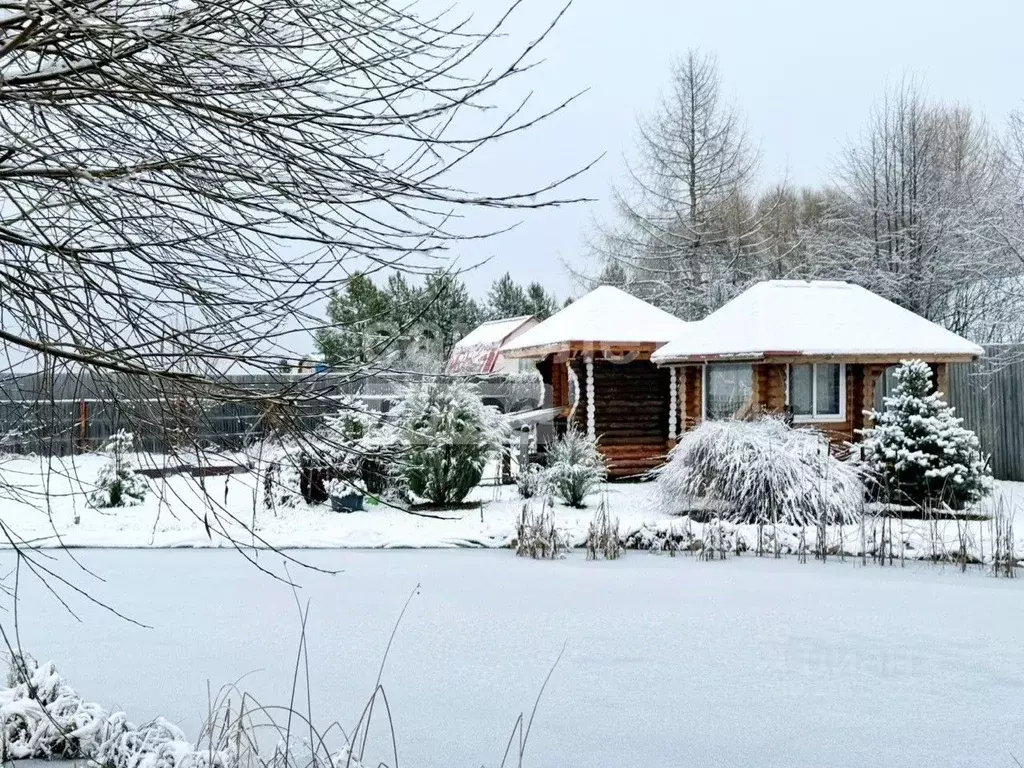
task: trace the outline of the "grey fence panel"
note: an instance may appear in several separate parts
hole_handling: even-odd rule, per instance
[[[964,425],[977,433],[983,450],[990,455],[993,475],[1000,480],[1024,481],[1024,345],[994,345],[986,348],[986,357],[973,364],[954,364],[949,366],[948,399],[964,420]]]
[[[185,390],[175,390],[170,384],[110,374],[61,372],[49,374],[37,373],[0,377],[0,449],[7,453],[64,455],[99,448],[120,429],[132,431],[138,450],[156,453],[169,452],[178,446],[200,443],[224,449],[238,449],[265,436],[271,426],[257,404],[248,401],[228,402],[203,398]],[[297,396],[287,418],[307,427],[317,424],[327,414],[338,411],[337,399],[348,394],[362,400],[367,408],[386,412],[406,387],[423,379],[417,375],[381,375],[356,378],[324,373],[317,374],[227,375],[222,381],[237,386],[240,392],[286,392]],[[481,395],[507,406],[515,398],[500,380],[480,380]]]

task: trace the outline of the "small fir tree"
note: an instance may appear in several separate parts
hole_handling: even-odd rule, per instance
[[[411,389],[396,409],[395,422],[401,430],[407,443],[401,472],[410,492],[438,506],[460,503],[481,478],[487,456],[500,448],[509,430],[497,410],[483,403],[475,386],[457,379],[436,378]]]
[[[104,452],[110,457],[97,476],[96,487],[89,495],[89,502],[93,507],[104,508],[135,506],[142,504],[148,489],[146,477],[136,474],[131,459],[133,448],[133,434],[121,429],[110,438],[104,447]]]
[[[990,492],[992,480],[974,432],[962,426],[962,420],[954,415],[954,409],[943,400],[943,393],[933,391],[932,372],[927,364],[917,359],[902,362],[895,372],[896,386],[892,394],[884,399],[884,410],[872,413],[876,427],[865,431],[866,461],[882,487],[896,493],[899,500],[932,506],[944,504],[957,509],[976,502]]]

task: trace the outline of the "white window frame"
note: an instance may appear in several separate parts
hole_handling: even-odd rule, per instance
[[[703,363],[702,368],[701,395],[702,395],[702,409],[701,420],[706,422],[707,418],[706,408],[708,389],[707,382],[709,365],[713,365],[716,363]],[[717,364],[726,365],[745,365],[750,369],[751,379],[751,390],[753,393],[754,385],[754,367],[753,363],[738,361],[734,362],[728,361],[722,361]],[[787,387],[787,399],[788,397],[788,385]]]
[[[839,415],[833,414],[820,415],[816,413],[801,415],[793,414],[793,422],[798,423],[840,423],[845,422],[847,417],[846,410],[846,363],[799,363],[795,365],[812,365],[812,412],[817,410],[817,376],[816,369],[818,365],[839,365]],[[792,364],[786,364],[786,406],[790,407],[790,380]]]

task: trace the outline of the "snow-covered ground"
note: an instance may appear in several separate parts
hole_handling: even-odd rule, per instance
[[[586,562],[579,552],[560,561],[527,561],[499,551],[305,552],[294,553],[309,565],[342,571],[333,576],[290,565],[301,605],[311,605],[307,633],[314,719],[322,726],[337,719],[350,731],[371,691],[394,623],[409,594],[419,585],[397,634],[383,676],[398,740],[399,764],[413,768],[498,765],[515,718],[531,708],[547,673],[565,648],[539,705],[524,765],[537,767],[636,768],[675,766],[857,767],[1011,766],[1024,757],[1024,582],[917,563],[895,568],[735,557],[720,563],[631,552],[615,562]],[[150,629],[134,626],[71,595],[78,622],[23,573],[20,642],[41,658],[53,658],[81,695],[127,712],[137,723],[161,713],[182,725],[192,738],[206,712],[207,688],[235,682],[267,703],[288,704],[299,632],[297,602],[289,586],[268,578],[233,551],[88,551],[54,554],[50,566]],[[393,765],[382,721],[368,750]],[[281,573],[281,555],[263,551],[258,563]],[[13,566],[11,553],[0,553],[0,568]]]
[[[151,481],[151,491],[142,507],[91,509],[84,501],[104,459],[89,455],[63,459],[15,458],[0,463],[0,487],[17,486],[10,499],[2,500],[4,528],[13,538],[40,547],[223,547],[238,543],[263,548],[407,548],[508,547],[523,505],[514,486],[480,486],[470,496],[482,506],[454,512],[417,515],[384,506],[368,507],[364,513],[336,514],[327,505],[272,511],[264,509],[260,479],[253,473],[208,478],[202,482],[184,474]],[[640,529],[667,531],[703,539],[703,526],[667,513],[654,484],[609,484],[593,497],[588,510],[555,506],[555,522],[573,545],[581,545],[600,499],[605,499],[623,534]],[[895,522],[885,534],[895,554],[918,560],[947,557],[960,550],[961,537],[973,558],[984,560],[991,558],[993,527],[988,521],[931,525],[920,521]],[[850,553],[877,549],[882,539],[881,524],[873,520],[864,530],[854,526],[828,531],[830,547]],[[976,511],[986,513],[996,509],[1011,517],[1024,505],[1024,483],[998,483],[996,494]],[[751,550],[757,548],[758,532],[752,525],[726,531],[732,545],[738,540]],[[799,546],[799,529],[779,529],[782,552],[795,552]],[[1017,551],[1024,554],[1024,526],[1016,525]],[[162,461],[162,457],[143,457],[144,467]],[[814,530],[805,531],[808,548],[813,547]],[[0,537],[0,547],[11,543]]]

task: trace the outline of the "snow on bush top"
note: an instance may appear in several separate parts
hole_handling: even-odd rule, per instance
[[[864,489],[855,469],[831,456],[824,436],[814,430],[789,428],[781,419],[769,417],[754,421],[705,421],[684,435],[669,455],[669,462],[657,471],[657,480],[664,503],[675,510],[690,500],[700,499],[723,502],[723,517],[735,522],[810,525],[818,523],[849,523],[859,518],[863,507]]]

